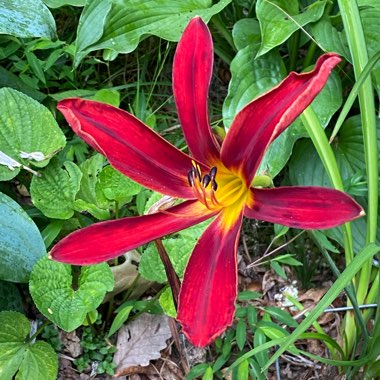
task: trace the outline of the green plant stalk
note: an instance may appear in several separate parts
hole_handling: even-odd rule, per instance
[[[231,32],[228,30],[225,24],[218,13],[211,18],[211,21],[213,25],[223,37],[230,46],[236,54],[237,50],[233,40]]]
[[[367,234],[366,239],[367,243],[375,242],[377,230],[378,194],[378,164],[377,141],[375,107],[371,79],[369,76],[363,83],[358,93],[363,133],[366,168],[368,184]],[[368,57],[365,38],[362,26],[358,7],[356,1],[348,0],[338,0],[338,3],[352,58],[355,75],[357,80],[368,62]],[[359,304],[362,304],[366,298],[369,286],[372,266],[372,260],[369,260],[363,267],[360,272],[357,283],[357,299]],[[353,345],[353,340],[352,335],[356,332],[345,326],[345,330],[347,341],[346,352],[351,352]]]
[[[321,122],[310,105],[300,116],[303,123],[316,149],[334,188],[341,191],[344,191],[343,183],[334,153],[329,143]],[[351,225],[347,223],[342,226],[342,228],[346,263],[347,265],[353,260],[353,249]]]
[[[310,105],[301,115],[301,119],[320,157],[331,182],[336,189],[342,191],[344,190],[343,183],[336,160],[336,159],[320,121]],[[346,223],[342,227],[346,266],[350,264],[353,259],[353,253],[352,232],[350,223]],[[346,313],[345,330],[349,332],[346,337],[347,341],[346,346],[353,347],[355,339],[356,327],[353,313]],[[347,306],[351,306],[350,301]],[[347,355],[347,350],[344,351]]]

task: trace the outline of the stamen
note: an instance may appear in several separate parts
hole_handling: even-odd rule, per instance
[[[212,167],[209,173],[209,174],[211,178],[211,180],[214,180],[216,176],[217,172],[217,167],[213,166],[215,167]]]
[[[208,188],[207,187],[212,180],[210,176],[211,175],[206,174],[203,178],[202,180],[202,184],[204,188]]]
[[[216,191],[218,187],[217,183],[214,178],[213,180],[212,178],[211,184],[211,188],[212,186],[213,191]]]
[[[194,176],[193,169],[191,169],[188,173],[188,182],[191,187],[193,187],[194,183]]]

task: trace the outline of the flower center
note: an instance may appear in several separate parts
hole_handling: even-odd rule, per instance
[[[208,173],[203,174],[199,165],[192,160],[192,167],[188,174],[188,178],[189,184],[192,188],[197,199],[205,205],[210,210],[225,208],[239,201],[244,203],[248,190],[243,180],[238,176],[229,171],[223,167],[218,174],[218,167],[212,167]]]

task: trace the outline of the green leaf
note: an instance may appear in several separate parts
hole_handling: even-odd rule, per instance
[[[22,300],[19,292],[15,284],[8,282],[4,281],[0,281],[0,311],[16,311],[23,312],[23,307]]]
[[[276,272],[276,274],[283,278],[283,279],[287,280],[287,276],[285,272],[279,263],[273,260],[272,260],[270,264],[272,269]]]
[[[239,320],[236,327],[236,342],[239,349],[241,352],[244,348],[246,343],[246,339],[247,335],[246,325],[243,319],[239,319]]]
[[[17,371],[16,380],[55,380],[58,372],[58,359],[56,354],[52,348],[48,343],[40,341],[33,344],[26,341],[30,330],[30,324],[27,318],[23,315],[19,313],[10,311],[0,312],[0,371],[2,380],[11,380]]]
[[[11,72],[0,66],[0,88],[9,87],[13,89],[23,93],[28,96],[40,102],[45,99],[47,95],[30,87],[17,76]]]
[[[322,17],[326,3],[325,0],[314,2],[301,13],[299,13],[298,2],[285,0],[258,0],[256,6],[256,13],[259,21],[262,34],[262,42],[261,47],[258,53],[258,56],[264,55],[267,52],[286,41],[295,31],[308,24],[317,21]]]
[[[169,3],[165,0],[147,0],[143,2],[139,0],[92,0],[86,4],[82,13],[77,33],[76,50],[74,63],[76,67],[89,52],[101,49],[108,49],[116,53],[128,53],[134,50],[142,39],[150,35],[154,35],[170,41],[178,41],[185,27],[193,16],[200,15],[207,23],[212,16],[218,13],[232,1],[230,0],[222,0],[213,6],[211,0],[190,0],[185,2],[181,0],[173,0]]]
[[[177,314],[177,313],[174,302],[172,292],[170,288],[171,287],[166,287],[166,288],[161,294],[159,300],[159,302],[165,314],[169,316],[169,317],[176,318]]]
[[[296,327],[299,325],[298,324],[290,314],[283,310],[277,307],[272,307],[268,306],[270,307],[264,307],[264,310],[272,317],[278,321],[287,325],[291,327]]]
[[[130,197],[137,194],[142,190],[142,186],[127,177],[109,165],[104,167],[99,176],[97,184],[97,190],[101,191],[106,198],[110,201],[116,201],[120,204],[123,204],[130,200]]]
[[[44,0],[44,2],[48,7],[53,8],[58,8],[66,5],[70,5],[80,7],[85,5],[86,1],[87,0]]]
[[[28,166],[33,165],[37,167],[43,167],[47,165],[50,159],[54,154],[65,146],[65,137],[49,110],[38,102],[23,94],[15,90],[8,88],[1,88],[0,93],[0,151],[21,164]],[[19,172],[21,168],[16,168],[12,171],[6,166],[0,164],[0,180],[3,181],[13,179]],[[21,152],[29,153],[40,152],[46,158],[41,161],[37,161],[33,159],[21,157]]]
[[[249,378],[249,364],[248,360],[244,360],[238,365],[237,372],[237,378],[240,380],[248,380]]]
[[[254,345],[254,347],[258,347],[266,343],[267,339],[264,333],[261,329],[256,329],[254,333],[253,341]],[[262,367],[267,361],[269,359],[269,355],[267,350],[265,350],[255,355],[255,358],[260,366]]]
[[[81,267],[80,275],[77,281],[78,285],[76,290],[73,289],[73,278],[71,266],[53,261],[45,257],[38,261],[38,263],[34,266],[29,283],[30,292],[34,302],[42,314],[61,328],[66,331],[72,331],[81,325],[87,313],[96,309],[102,301],[107,291],[111,291],[114,285],[114,281],[112,273],[108,265],[104,263],[91,266],[85,266]]]
[[[319,45],[326,51],[335,52],[347,59],[349,61],[351,61],[351,55],[349,49],[347,40],[344,32],[340,32],[333,26],[330,18],[324,17],[320,20],[312,25],[313,36]]]
[[[49,10],[44,4],[42,0],[19,0],[16,2],[13,0],[3,0],[0,4],[0,34],[9,34],[14,36],[23,38],[38,37],[46,37],[52,39],[56,37],[56,30],[55,21]]]
[[[170,238],[164,240],[164,245],[175,270],[178,275],[182,277],[186,264],[197,240],[186,239],[178,237],[179,238]],[[164,267],[154,244],[150,244],[143,252],[139,266],[139,271],[142,276],[148,280],[161,283],[165,283],[167,280]]]
[[[272,259],[272,261],[277,261],[277,262],[293,266],[301,266],[303,265],[301,262],[294,258],[294,255],[290,254],[285,254],[280,256],[279,256]]]
[[[97,101],[112,105],[115,107],[119,107],[120,103],[120,94],[118,91],[111,89],[102,89],[98,91],[97,91],[92,99],[96,101]]]
[[[38,177],[34,176],[31,183],[30,190],[31,195],[34,205],[44,213],[47,217],[61,219],[68,219],[73,216],[75,208],[75,196],[79,190],[82,173],[78,166],[72,162],[68,161],[64,163],[63,169],[58,159],[54,159],[48,167],[41,171],[42,176]]]
[[[261,43],[261,35],[259,23],[256,19],[241,19],[235,23],[232,31],[232,35],[234,43],[237,49],[240,50],[244,49],[247,45],[253,47],[255,51],[258,51]]]
[[[47,249],[52,244],[61,231],[63,227],[63,221],[61,220],[53,220],[47,225],[41,233],[42,236],[46,247]]]
[[[380,251],[380,248],[374,244],[368,244],[360,253],[355,256],[353,260],[346,268],[339,277],[329,289],[320,301],[286,340],[266,364],[264,368],[265,369],[269,368],[281,354],[291,347],[301,334],[307,330],[317,319],[323,312],[327,308],[354,277],[357,274],[364,264]]]
[[[164,245],[175,270],[179,277],[182,277],[189,257],[196,243],[204,230],[210,222],[209,220],[179,232],[176,238],[169,238],[164,240]],[[154,244],[150,244],[143,252],[139,266],[139,271],[142,276],[148,280],[163,283],[167,281],[165,270]]]
[[[4,194],[0,193],[0,279],[15,282],[28,282],[30,273],[37,260],[47,254],[43,240],[37,227],[32,220],[20,206],[10,198]]]
[[[242,291],[238,293],[238,298],[237,296],[238,301],[247,301],[256,299],[261,297],[262,295],[261,293],[254,291],[246,290],[248,291]]]
[[[127,320],[131,311],[132,311],[133,307],[134,306],[126,306],[117,312],[117,314],[113,321],[107,336],[110,337],[117,331],[118,331]]]

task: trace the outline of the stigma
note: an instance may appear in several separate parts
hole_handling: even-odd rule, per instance
[[[215,194],[218,188],[218,185],[216,181],[217,167],[212,167],[209,172],[203,175],[200,166],[194,161],[192,161],[192,167],[188,174],[188,181],[193,190],[195,197],[207,207],[208,209],[213,210],[216,208],[220,208],[221,205],[218,201]]]

